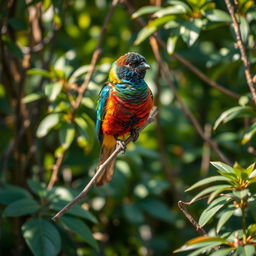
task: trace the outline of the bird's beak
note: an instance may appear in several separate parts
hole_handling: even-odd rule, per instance
[[[141,64],[142,68],[142,69],[147,70],[145,69],[149,69],[152,67],[150,65],[145,62],[144,62]]]

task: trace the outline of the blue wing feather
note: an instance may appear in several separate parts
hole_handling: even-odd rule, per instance
[[[99,96],[97,111],[96,128],[96,130],[99,142],[102,144],[103,137],[102,130],[102,123],[105,113],[105,108],[107,100],[110,94],[111,86],[110,86],[106,84],[101,90]]]

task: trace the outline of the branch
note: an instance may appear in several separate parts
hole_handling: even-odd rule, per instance
[[[175,87],[172,82],[171,77],[172,76],[168,67],[163,61],[161,56],[160,53],[157,41],[155,37],[151,36],[150,39],[150,43],[154,54],[156,59],[160,66],[162,75],[165,79],[167,82],[170,89],[173,93],[179,104],[182,110],[194,127],[195,129],[205,142],[206,141],[209,145],[222,161],[226,163],[231,164],[230,160],[221,152],[216,143],[206,136],[203,130],[198,122],[192,113],[187,107],[184,103],[180,96],[178,94]]]
[[[108,25],[113,14],[113,12],[115,8],[119,2],[119,0],[113,0],[111,6],[103,23],[102,29],[100,34],[96,48],[93,53],[88,73],[86,75],[84,83],[79,87],[78,91],[78,95],[74,103],[73,103],[71,99],[70,100],[71,106],[73,107],[72,112],[74,113],[77,108],[79,107],[89,83],[95,70],[96,65],[99,58],[102,52],[102,46],[103,40],[107,30],[107,25]],[[64,153],[59,157],[58,157],[54,166],[53,167],[53,171],[48,185],[48,189],[52,188],[57,180],[59,170],[62,163],[64,157]]]
[[[210,86],[222,92],[228,96],[233,98],[238,100],[241,96],[238,94],[225,88],[207,76],[200,70],[190,62],[184,58],[180,55],[174,52],[174,53],[170,55],[173,57],[185,66],[191,71],[200,79]],[[128,12],[131,14],[135,12],[135,10],[131,4],[131,2],[127,0],[122,0],[126,7]],[[155,37],[159,44],[163,49],[167,49],[165,42],[156,34],[152,36]],[[136,18],[137,23],[142,27],[142,28],[146,26],[146,24],[142,18],[140,17]]]
[[[97,171],[88,183],[80,193],[69,203],[52,218],[53,221],[56,221],[67,212],[70,208],[76,204],[85,197],[96,180],[103,172],[109,163],[116,158],[119,153],[123,150],[123,147],[119,144],[118,143],[115,150],[104,163],[100,165]],[[144,126],[139,129],[139,133],[140,132],[147,126],[154,121],[156,116],[158,112],[156,107],[154,107],[147,121],[144,125]],[[133,139],[131,136],[126,139],[125,144],[126,145],[128,145]]]
[[[119,0],[113,0],[109,11],[108,12],[103,24],[100,36],[95,50],[92,56],[90,67],[88,72],[86,75],[84,83],[83,83],[79,89],[77,98],[76,99],[74,106],[74,110],[76,110],[79,106],[82,100],[84,94],[87,89],[89,83],[91,79],[93,73],[94,73],[97,62],[102,52],[102,46],[103,40],[107,30],[107,25],[108,25],[113,14],[113,12],[115,8],[119,2]]]
[[[231,0],[225,0],[226,5],[232,19],[232,21],[234,29],[236,35],[237,45],[239,48],[241,55],[242,60],[244,65],[244,71],[247,82],[248,85],[252,94],[253,99],[255,104],[256,104],[256,90],[254,81],[250,71],[250,63],[247,56],[245,47],[242,41],[241,33],[239,25],[236,17],[235,14],[234,8],[230,1]]]
[[[193,217],[188,211],[186,207],[188,205],[190,205],[190,203],[182,202],[184,201],[179,201],[178,204],[179,209],[180,209],[189,221],[193,226],[195,229],[199,234],[199,235],[203,235],[203,236],[207,234],[203,228],[197,223]]]

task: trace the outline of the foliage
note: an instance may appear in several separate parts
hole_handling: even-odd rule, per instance
[[[5,255],[68,255],[72,256],[79,255],[170,255],[172,251],[186,255],[255,255],[255,175],[254,164],[244,169],[255,160],[255,107],[243,73],[244,69],[229,15],[224,2],[220,0],[174,0],[162,1],[161,7],[155,5],[158,1],[128,1],[137,10],[131,14],[123,2],[115,8],[103,38],[102,53],[80,103],[76,105],[81,90],[90,71],[90,63],[111,5],[111,0],[92,1],[24,0],[0,1],[0,54],[1,58],[0,75],[0,154],[0,202],[1,222],[0,251]],[[99,148],[95,133],[95,115],[98,93],[106,81],[111,63],[127,51],[136,51],[145,56],[153,69],[146,75],[146,81],[152,89],[159,114],[156,122],[142,132],[137,142],[130,145],[125,153],[118,156],[114,178],[109,185],[93,188],[83,201],[69,210],[56,224],[50,219],[80,192],[93,174],[98,160]],[[256,12],[254,1],[239,0],[238,14],[242,39],[251,65],[251,71],[255,74],[255,32]],[[194,126],[188,121],[187,116],[162,75],[160,67],[151,50],[148,38],[154,34],[159,36],[166,45],[166,49],[160,46],[161,56],[172,72],[171,78],[182,101],[205,131],[208,141],[203,141]],[[189,200],[193,189],[203,189],[190,200],[189,212],[206,230],[207,236],[197,237],[195,228],[188,222],[177,206],[178,200]],[[210,139],[230,161],[242,164],[228,165],[219,161],[217,152],[208,145]],[[210,80],[239,96],[233,98],[195,72],[195,67]],[[135,21],[141,17],[147,24],[143,27],[138,27]],[[218,169],[218,176],[209,165],[209,159],[213,160],[212,165]],[[51,181],[53,170],[57,170],[57,180]],[[206,131],[209,126],[214,128],[212,134]],[[208,198],[207,203],[200,199]]]

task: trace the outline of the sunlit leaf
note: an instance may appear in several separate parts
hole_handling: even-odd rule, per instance
[[[222,123],[226,123],[236,118],[253,117],[255,117],[256,115],[255,111],[253,111],[252,107],[246,106],[237,106],[232,108],[231,108],[223,112],[220,116],[216,121],[214,125],[214,129],[218,129],[216,128]]]
[[[153,17],[162,17],[166,15],[181,14],[186,13],[186,9],[182,6],[180,5],[176,5],[178,6],[171,6],[164,8],[160,10],[155,13],[154,13]]]
[[[61,143],[64,148],[64,149],[68,149],[75,137],[75,129],[73,125],[69,123],[67,123],[61,127],[60,132],[60,141]]]
[[[36,101],[44,97],[44,95],[40,93],[33,93],[26,95],[22,100],[22,102],[26,104],[32,102]]]
[[[240,28],[242,40],[245,44],[247,42],[249,33],[249,28],[250,30],[248,22],[246,18],[242,16],[240,16]]]
[[[217,161],[215,162],[211,162],[211,164],[219,170],[225,173],[234,173],[234,172],[233,168],[226,164],[221,162],[217,162]]]
[[[206,18],[210,21],[215,22],[231,22],[231,19],[228,13],[224,11],[217,9],[213,9],[211,10],[206,10],[204,14]]]
[[[150,14],[160,10],[162,9],[161,7],[153,6],[145,6],[139,9],[135,12],[132,15],[132,19],[135,19],[141,16],[146,14]]]
[[[49,131],[55,126],[59,123],[60,117],[58,113],[52,113],[48,115],[40,122],[40,123],[38,127],[36,135],[37,135],[37,137],[41,138],[48,134]]]

